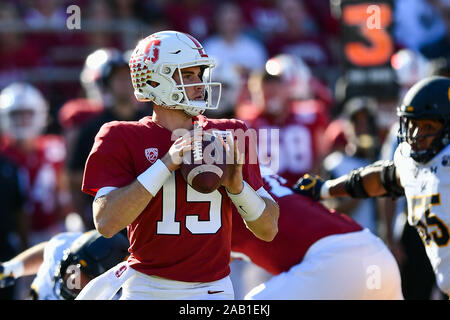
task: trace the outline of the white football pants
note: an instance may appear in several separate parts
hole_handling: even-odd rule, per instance
[[[321,300],[330,299],[334,300],[385,299],[403,299],[401,288],[401,281],[399,269],[395,259],[382,240],[371,233],[367,228],[361,231],[329,236],[319,240],[311,246],[301,262],[287,271],[273,277],[265,283],[259,285],[253,289],[244,298],[248,300],[290,300],[294,299]]]
[[[131,276],[122,286],[122,295],[120,300],[234,300],[234,295],[233,286],[229,276],[219,280],[211,282],[188,282],[176,281],[148,275],[136,271],[135,275]]]

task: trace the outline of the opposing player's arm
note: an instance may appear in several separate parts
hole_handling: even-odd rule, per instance
[[[404,195],[404,191],[400,181],[398,173],[393,161],[379,161],[367,166],[353,170],[350,173],[335,179],[324,181],[319,178],[308,175],[301,178],[293,188],[295,192],[308,196],[316,200],[323,199],[329,197],[342,197],[349,196],[355,198],[363,198],[383,196],[388,196],[394,198]]]
[[[14,279],[16,279],[24,276],[35,275],[38,271],[43,261],[44,253],[44,249],[48,242],[43,242],[38,244],[27,249],[21,253],[10,260],[2,263],[0,263],[0,288],[14,284]]]
[[[348,174],[334,180],[331,180],[324,185],[328,185],[329,194],[333,197],[338,196],[350,196],[354,198],[362,198],[383,196],[387,196],[395,198],[404,195],[404,191],[402,186],[395,166],[393,161],[379,161],[369,165],[352,171]]]
[[[158,160],[150,167],[142,173],[129,185],[119,188],[114,188],[106,187],[99,190],[93,203],[93,218],[96,229],[105,237],[110,238],[133,222],[139,216],[169,177],[174,170],[178,169],[182,161],[182,157],[184,152],[192,149],[190,136],[188,137],[181,137],[175,141],[167,153],[162,159]]]

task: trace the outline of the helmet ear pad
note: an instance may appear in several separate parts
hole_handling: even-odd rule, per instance
[[[177,104],[184,100],[185,97],[184,90],[176,89],[178,85],[174,79],[173,80],[173,75],[176,70],[176,68],[166,66],[162,68],[163,73],[161,74],[156,73],[152,76],[152,80],[147,80],[138,90],[147,101],[151,101],[156,104],[165,107],[169,108],[174,109]],[[161,98],[161,92],[166,93],[166,91],[161,88],[166,82],[170,82],[172,86],[172,94],[165,99]],[[143,93],[145,89],[147,95]]]

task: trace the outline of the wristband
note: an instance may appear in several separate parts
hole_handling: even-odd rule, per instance
[[[159,158],[154,164],[138,176],[137,179],[148,192],[154,197],[158,192],[171,174],[171,172]]]
[[[330,187],[329,183],[330,185],[329,181],[325,181],[322,186],[320,190],[320,198],[322,199],[326,199],[331,197],[329,190]]]
[[[255,191],[247,182],[243,181],[244,186],[242,190],[239,194],[231,194],[226,190],[227,194],[234,204],[244,220],[249,221],[253,221],[259,218],[266,206],[265,202]]]
[[[2,264],[3,268],[4,268],[3,272],[5,276],[11,276],[16,279],[21,277],[24,273],[24,265],[22,261],[18,260],[11,260]]]

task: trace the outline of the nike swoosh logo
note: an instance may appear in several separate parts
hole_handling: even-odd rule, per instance
[[[225,291],[222,290],[218,291],[208,290],[208,294],[215,294],[220,293]]]
[[[241,204],[240,206],[239,204],[239,208],[246,213],[248,212],[245,210],[244,209]]]

